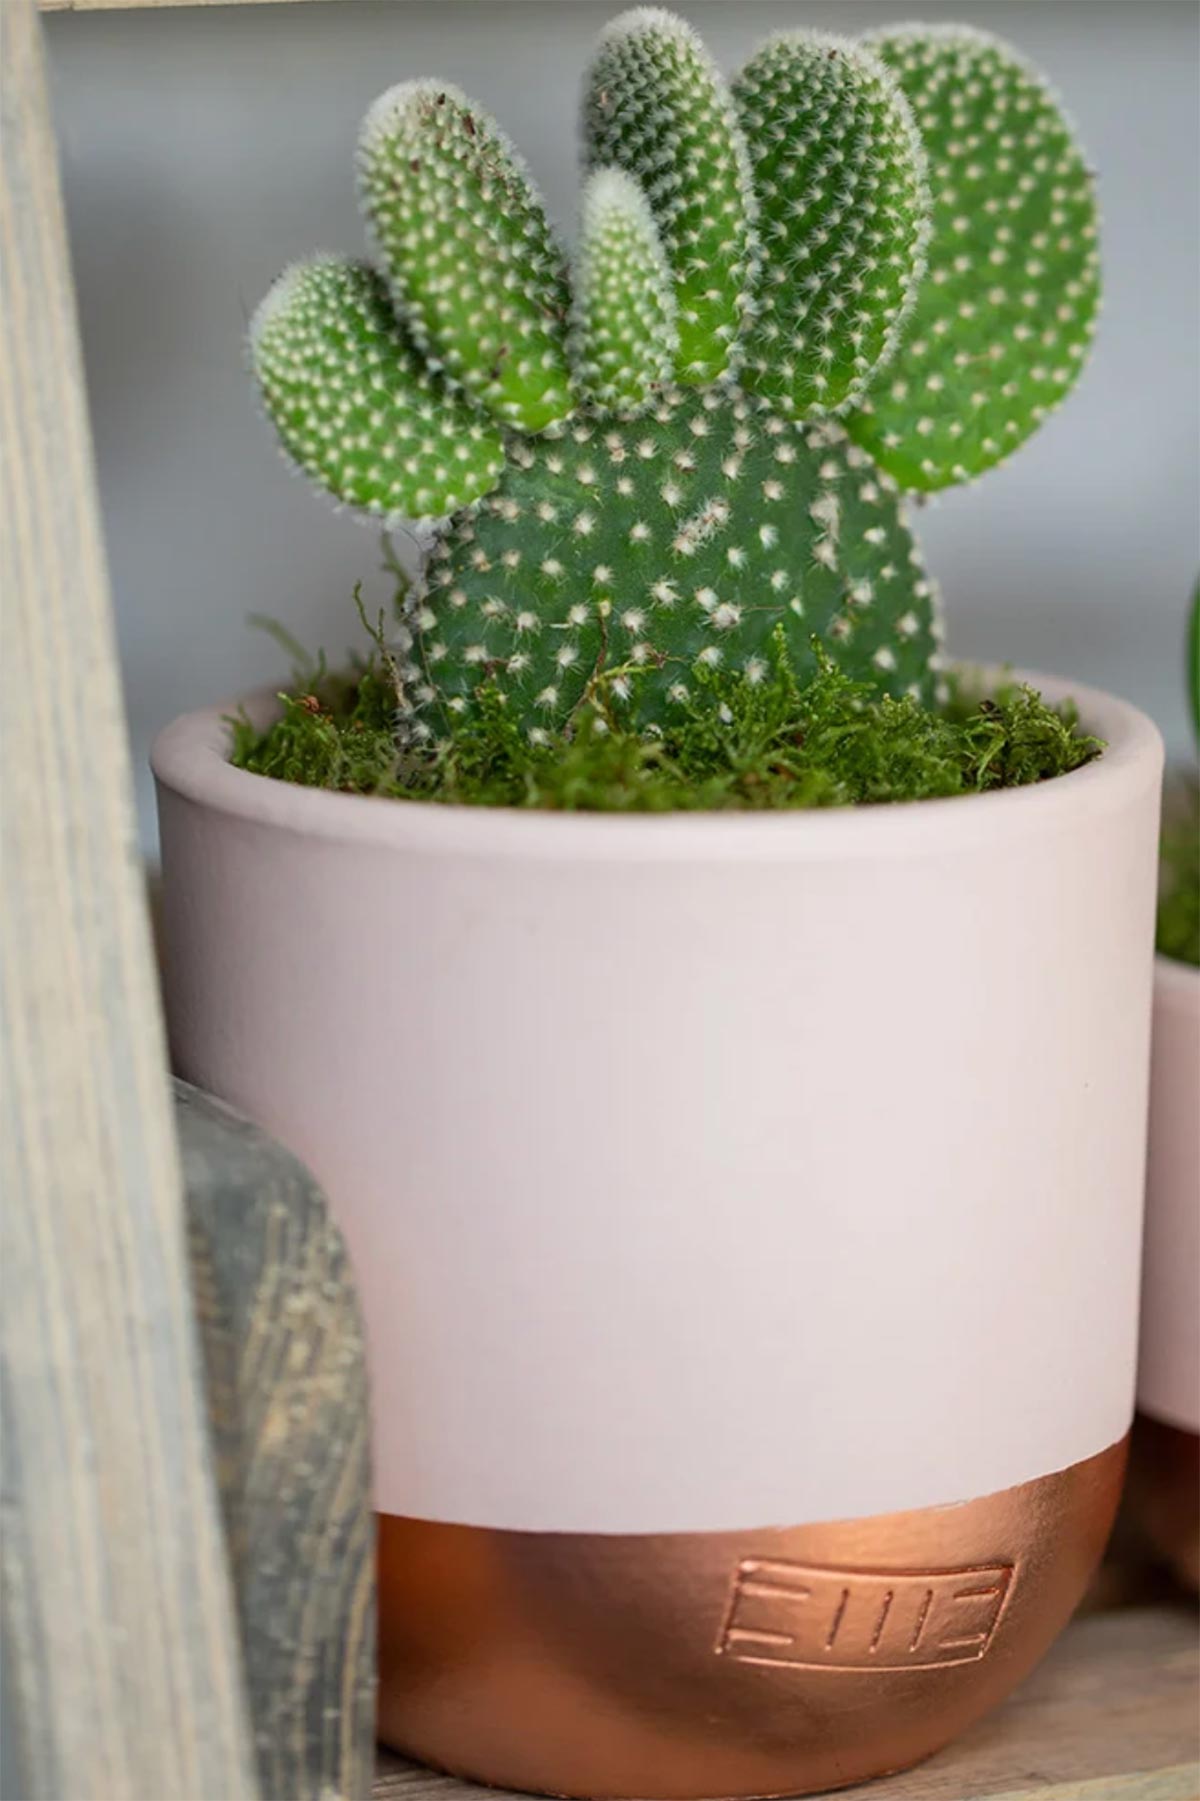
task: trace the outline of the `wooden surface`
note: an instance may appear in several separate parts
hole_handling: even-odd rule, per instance
[[[48,12],[74,11],[83,12],[121,10],[139,10],[158,9],[188,5],[238,5],[272,3],[289,3],[289,0],[35,0],[40,10]],[[13,3],[13,0],[0,0],[0,7]],[[353,0],[340,0],[344,4],[353,3]],[[402,4],[404,0],[392,0],[396,4]]]
[[[1078,1801],[1198,1801],[1200,1794],[1199,1662],[1196,1609],[1181,1604],[1101,1612],[1076,1619],[1037,1670],[1000,1709],[957,1742],[912,1772],[839,1793],[848,1801]],[[431,1773],[381,1751],[373,1801],[481,1801],[488,1792]]]
[[[367,1391],[362,1323],[343,1242],[316,1182],[294,1158],[246,1121],[184,1083],[176,1083],[176,1117],[184,1171],[193,1290],[203,1349],[209,1416],[238,1613],[246,1685],[262,1792],[273,1801],[365,1801],[371,1787],[375,1696],[374,1518],[371,1507]]]
[[[0,1129],[3,1446],[3,1794],[24,1800],[103,1797],[238,1801],[256,1794],[187,1277],[181,1187],[134,827],[131,783],[91,459],[68,258],[33,0],[0,0],[3,156],[0,192],[0,566],[0,766],[4,789],[0,917]]]

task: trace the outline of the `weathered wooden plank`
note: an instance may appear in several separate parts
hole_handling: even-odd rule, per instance
[[[362,1322],[343,1242],[317,1184],[293,1157],[240,1117],[185,1083],[176,1083],[176,1117],[184,1171],[193,1290],[203,1349],[209,1417],[240,1626],[245,1675],[262,1793],[292,1801],[363,1801],[370,1794],[374,1750],[375,1652],[374,1518],[371,1504],[367,1390]]]
[[[1133,1772],[1111,1777],[1102,1777],[1080,1783],[1056,1784],[1048,1788],[1040,1784],[989,1797],[987,1801],[1196,1801],[1199,1793],[1197,1765],[1190,1763],[1155,1772]]]
[[[241,1688],[233,1608],[210,1458],[186,1265],[181,1189],[145,910],[135,852],[133,805],[64,228],[34,0],[2,0],[0,17],[3,165],[0,187],[0,589],[3,606],[0,733],[4,794],[0,918],[0,1054],[3,1064],[0,1362],[3,1416],[4,1792],[21,1798],[238,1801],[257,1793]]]
[[[918,1769],[839,1794],[865,1801],[1196,1801],[1200,1794],[1200,1721],[1196,1710],[1200,1660],[1194,1609],[1181,1604],[1098,1613],[1076,1619],[1042,1665],[995,1714]],[[373,1801],[481,1801],[486,1792],[380,1753]]]
[[[113,10],[142,10],[170,7],[202,5],[237,5],[275,3],[289,3],[289,0],[36,0],[39,9],[48,12],[76,11],[83,12]],[[342,0],[342,4],[351,4],[354,0]],[[10,0],[0,0],[1,4],[8,4]]]

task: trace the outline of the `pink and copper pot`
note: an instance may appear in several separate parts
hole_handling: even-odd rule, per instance
[[[1109,743],[1102,760],[1039,788],[903,806],[791,815],[566,816],[411,805],[292,788],[231,769],[220,710],[180,720],[157,743],[170,1027],[179,1071],[253,1117],[306,1159],[333,1199],[355,1260],[371,1344],[382,1617],[380,1730],[387,1742],[464,1776],[528,1791],[604,1797],[759,1797],[830,1788],[916,1761],[999,1700],[1038,1659],[1070,1614],[1103,1547],[1118,1495],[1134,1395],[1160,746],[1152,725],[1121,702],[1076,688],[1086,726]]]

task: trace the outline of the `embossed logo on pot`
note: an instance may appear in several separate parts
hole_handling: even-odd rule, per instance
[[[984,1656],[994,1635],[1014,1573],[1013,1565],[1000,1563],[972,1568],[898,1572],[847,1570],[776,1560],[744,1559],[736,1572],[731,1600],[716,1652],[741,1662],[774,1667],[841,1669],[928,1668],[976,1661]]]

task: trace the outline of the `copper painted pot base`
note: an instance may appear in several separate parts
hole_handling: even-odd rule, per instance
[[[519,1533],[380,1516],[380,1736],[388,1745],[469,1780],[535,1793],[658,1801],[793,1795],[850,1784],[908,1766],[933,1752],[1001,1699],[1041,1657],[1073,1610],[1105,1545],[1120,1494],[1127,1440],[1090,1459],[1022,1486],[958,1505],[839,1523],[747,1532],[627,1536]]]

